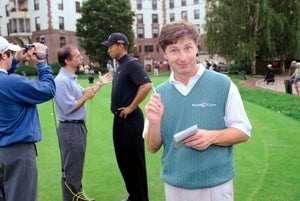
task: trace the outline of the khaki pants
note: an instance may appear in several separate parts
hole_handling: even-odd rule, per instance
[[[172,186],[166,183],[165,182],[165,187],[166,201],[232,201],[234,200],[233,189],[233,183],[231,179],[230,181],[229,181],[225,183],[214,187],[201,189],[184,189]]]

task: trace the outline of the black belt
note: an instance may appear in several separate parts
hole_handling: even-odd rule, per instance
[[[64,121],[60,121],[60,123],[74,123],[81,124],[85,124],[85,120],[66,120]]]

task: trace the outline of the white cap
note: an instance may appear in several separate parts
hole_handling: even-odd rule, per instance
[[[8,50],[14,51],[18,51],[20,50],[20,46],[18,45],[10,44],[4,37],[0,36],[0,53],[6,52]]]

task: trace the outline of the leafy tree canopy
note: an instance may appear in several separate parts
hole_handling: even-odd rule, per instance
[[[80,10],[82,18],[78,19],[76,26],[77,26],[77,30],[76,35],[80,38],[81,42],[81,47],[85,50],[87,55],[89,56],[91,60],[96,61],[100,63],[106,63],[107,60],[110,59],[107,53],[107,48],[101,45],[101,42],[106,41],[111,33],[116,32],[121,32],[127,35],[130,45],[129,49],[131,49],[133,45],[134,34],[132,28],[134,14],[131,10],[131,6],[129,0],[87,0],[84,1]]]
[[[283,61],[297,58],[300,52],[299,44],[300,10],[300,2],[296,0],[234,0],[207,0],[206,15],[206,38],[205,42],[210,54],[218,53],[229,61],[231,60],[251,66],[251,73],[256,75],[256,59],[259,58],[271,60],[275,58],[279,58]]]

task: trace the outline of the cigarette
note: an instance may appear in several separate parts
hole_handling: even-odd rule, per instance
[[[151,83],[152,85],[152,89],[155,95],[156,94],[157,94],[155,87],[153,83]]]

